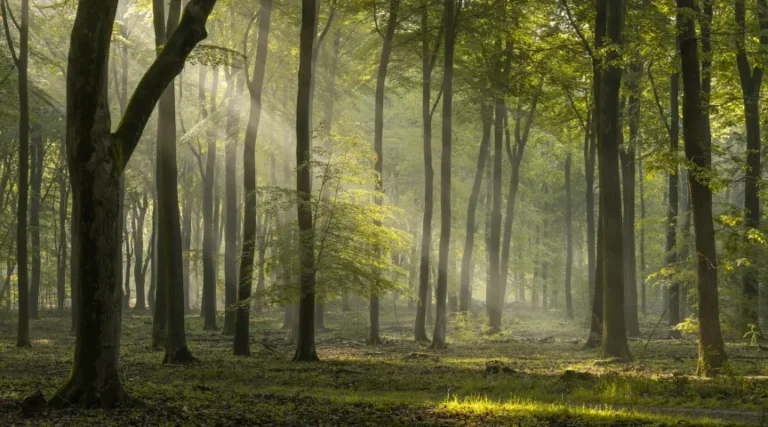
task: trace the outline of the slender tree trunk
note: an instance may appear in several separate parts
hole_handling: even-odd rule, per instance
[[[18,184],[16,234],[16,258],[18,266],[17,280],[18,290],[18,306],[17,347],[30,347],[29,329],[30,307],[27,248],[27,227],[29,179],[29,155],[30,125],[28,92],[29,22],[29,0],[21,0],[21,24],[19,28],[19,45],[18,54],[13,45],[8,22],[8,13],[5,2],[1,3],[4,27],[7,40],[18,75],[19,119]],[[32,299],[36,305],[36,299]]]
[[[740,80],[743,99],[744,118],[746,130],[746,156],[744,206],[746,210],[744,225],[748,230],[758,229],[760,225],[760,200],[759,196],[761,172],[760,108],[759,103],[763,73],[762,65],[758,65],[751,70],[746,49],[746,9],[744,0],[735,0],[735,18],[737,26],[736,46],[737,50],[736,59]],[[753,265],[745,267],[742,281],[744,304],[742,308],[740,329],[743,334],[751,329],[750,325],[759,326],[758,307],[759,291],[758,270],[754,263],[754,250],[747,239],[749,257],[753,259]],[[768,47],[768,13],[768,0],[758,0],[756,9],[761,33],[759,37],[761,52]]]
[[[568,152],[565,165],[565,181],[566,203],[566,259],[565,282],[565,291],[566,315],[569,320],[573,320],[574,316],[572,298],[571,281],[573,262],[573,238],[572,223],[571,200],[571,170],[572,156]]]
[[[464,249],[462,257],[461,276],[461,283],[459,303],[459,310],[466,313],[469,309],[471,296],[471,271],[474,266],[472,258],[474,249],[474,240],[477,229],[476,224],[476,216],[477,204],[482,184],[482,180],[485,167],[489,155],[489,151],[492,121],[492,112],[487,104],[483,102],[480,106],[483,131],[477,163],[477,167],[467,209],[467,214],[466,235]]]
[[[69,189],[69,184],[66,176],[64,166],[58,171],[59,202],[58,217],[59,229],[59,238],[58,236],[59,249],[57,259],[57,309],[59,314],[63,314],[66,297],[66,279],[65,281],[67,259],[68,255],[66,226]],[[62,159],[66,158],[66,147],[61,143]]]
[[[678,186],[679,181],[676,164],[674,169],[668,175],[667,219],[666,240],[666,261],[669,266],[678,262],[677,243],[678,201]],[[674,73],[670,79],[670,151],[673,156],[677,157],[679,149],[679,73]],[[680,301],[681,287],[679,281],[675,281],[670,284],[668,307],[668,315],[669,339],[682,339],[681,332],[674,328],[681,322],[680,309]]]
[[[136,302],[134,306],[134,311],[140,313],[146,311],[146,297],[145,290],[146,272],[148,268],[151,257],[152,259],[151,243],[154,239],[154,228],[150,242],[150,249],[148,252],[148,257],[144,260],[144,225],[147,211],[149,204],[146,192],[142,197],[141,201],[135,200],[132,219],[134,241],[133,239],[135,260],[134,269],[134,278],[136,293]]]
[[[431,77],[435,62],[439,44],[437,44],[431,54],[429,45],[430,41],[428,17],[428,4],[425,0],[422,5],[421,18],[422,44],[422,113],[423,147],[425,182],[424,203],[419,273],[418,302],[415,324],[415,341],[428,341],[426,326],[427,297],[429,284],[430,264],[430,256],[432,241],[432,223],[434,204],[434,173],[432,161],[432,126],[431,95]]]
[[[501,223],[502,216],[501,208],[503,141],[503,126],[506,113],[506,105],[504,99],[497,96],[495,102],[493,186],[490,240],[490,258],[491,281],[487,286],[486,295],[486,302],[489,318],[489,325],[493,334],[501,331],[501,315],[500,308],[497,302],[502,296],[500,295],[501,287],[500,251]]]
[[[637,277],[636,243],[635,236],[636,177],[635,148],[638,143],[640,117],[640,82],[643,68],[641,63],[634,62],[629,65],[627,88],[630,93],[628,102],[629,134],[629,140],[620,152],[623,192],[623,212],[624,276],[625,296],[624,305],[625,319],[628,336],[636,337],[640,335],[638,312]]]
[[[647,299],[646,270],[645,245],[645,221],[646,217],[645,202],[644,179],[645,175],[642,160],[643,156],[641,151],[639,151],[637,159],[640,205],[640,222],[642,225],[640,228],[640,241],[639,245],[640,259],[641,296],[641,313],[645,316],[647,313]]]
[[[250,355],[249,343],[250,339],[249,332],[250,300],[253,275],[253,265],[257,239],[256,208],[256,153],[255,149],[261,115],[263,85],[268,54],[268,40],[271,21],[272,0],[261,0],[257,49],[252,80],[247,82],[250,101],[250,110],[244,143],[243,164],[244,177],[243,182],[245,205],[245,212],[243,216],[243,239],[238,291],[238,303],[235,325],[234,354],[245,356]],[[263,280],[263,252],[260,252],[260,280]],[[272,172],[274,181],[275,170],[273,153],[272,160]]]
[[[237,148],[237,143],[235,139],[239,134],[240,113],[239,106],[243,90],[243,80],[234,77],[230,83],[238,86],[237,92],[233,91],[232,96],[229,100],[228,105],[226,133],[225,168],[225,195],[224,214],[226,221],[224,233],[225,247],[224,273],[225,279],[225,313],[223,335],[234,336],[235,332],[235,315],[234,306],[237,301],[238,288],[237,249],[237,232],[238,224],[237,213],[238,209],[236,176]]]
[[[215,258],[218,252],[214,246],[216,241],[214,219],[214,193],[216,154],[216,133],[210,127],[207,136],[208,141],[207,149],[202,211],[204,228],[203,233],[203,283],[202,308],[201,312],[204,319],[204,330],[216,330],[216,283]],[[206,77],[206,68],[201,66],[199,94],[203,120],[208,117],[208,109],[206,105],[205,83]],[[215,112],[218,86],[218,68],[213,67],[214,77],[211,98],[211,113]]]
[[[400,0],[390,0],[388,23],[384,38],[377,79],[375,97],[374,142],[374,150],[376,155],[375,170],[377,174],[376,190],[378,194],[375,201],[380,207],[383,203],[384,192],[383,179],[383,139],[384,117],[384,96],[386,84],[386,79],[397,23]],[[379,320],[379,296],[372,292],[370,299],[370,323],[368,343],[374,345],[381,344]],[[374,220],[374,226],[378,227],[382,225],[379,220]]]
[[[720,369],[727,358],[720,328],[718,287],[717,282],[717,260],[712,212],[712,193],[705,180],[697,171],[689,171],[689,182],[693,212],[697,258],[699,337],[699,353],[697,374],[704,376],[710,376]],[[677,0],[677,24],[681,56],[683,88],[683,130],[686,158],[700,170],[708,171],[711,166],[711,142],[708,135],[705,119],[709,114],[702,109],[701,91],[702,85],[694,17],[694,0]]]
[[[190,259],[189,254],[191,249],[192,231],[192,199],[189,188],[189,181],[185,179],[185,195],[182,204],[182,240],[183,266],[183,282],[184,304],[184,313],[190,313]],[[187,173],[189,173],[189,163],[187,163]]]
[[[448,290],[448,269],[450,250],[451,226],[451,183],[452,144],[453,72],[454,48],[456,35],[455,18],[456,7],[453,0],[444,0],[445,41],[444,46],[444,65],[442,128],[441,179],[441,232],[439,250],[438,273],[436,288],[436,319],[431,348],[436,349],[446,348],[447,309],[446,302]]]
[[[313,48],[317,29],[318,11],[319,6],[316,0],[302,0],[302,21],[301,25],[296,123],[296,139],[297,185],[298,200],[297,211],[299,227],[300,277],[300,301],[298,307],[298,318],[296,335],[297,347],[293,360],[309,362],[318,360],[315,344],[314,318],[316,273],[315,269],[313,216],[311,200],[312,184],[311,155],[312,90],[314,77]]]
[[[131,290],[130,289],[130,274],[132,253],[130,247],[130,233],[126,224],[126,218],[123,221],[123,242],[125,246],[124,252],[126,256],[125,263],[125,273],[123,289],[123,310],[128,311],[130,307]]]
[[[30,318],[35,319],[39,319],[41,264],[40,229],[40,209],[44,159],[45,154],[42,133],[42,126],[38,123],[32,124],[31,145],[31,155],[32,163],[31,167],[30,188],[31,190],[29,212],[30,216],[29,221],[32,251],[30,299]]]

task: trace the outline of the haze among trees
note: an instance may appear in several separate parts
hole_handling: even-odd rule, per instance
[[[768,0],[286,0],[0,0],[0,420],[7,425],[744,425],[765,423],[768,310],[768,230],[762,220],[766,189],[762,165],[766,106],[761,84],[768,57]]]

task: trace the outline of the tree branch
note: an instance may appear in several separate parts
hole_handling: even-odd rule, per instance
[[[671,126],[668,122],[664,113],[664,109],[663,109],[653,77],[652,68],[653,62],[649,62],[647,69],[647,72],[649,76],[649,79],[654,97],[655,103],[658,109],[660,117],[667,131],[668,135],[671,135]]]
[[[128,104],[124,115],[112,137],[118,153],[117,166],[121,172],[126,165],[137,145],[150,116],[166,87],[182,70],[186,60],[192,50],[198,43],[206,38],[207,34],[205,27],[207,20],[217,0],[192,0],[186,7],[179,26],[173,33],[153,63],[141,79]]]

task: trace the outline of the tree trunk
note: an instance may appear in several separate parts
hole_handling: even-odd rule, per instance
[[[2,3],[2,11],[4,27],[7,40],[18,75],[19,118],[18,189],[17,203],[16,258],[18,266],[17,280],[18,290],[18,306],[17,347],[30,347],[29,329],[30,305],[27,248],[27,226],[29,179],[29,128],[30,122],[29,113],[28,80],[29,0],[21,0],[21,24],[19,28],[19,45],[18,56],[13,46],[12,37],[9,30],[8,17],[9,11],[6,10],[6,2]]]
[[[134,311],[140,313],[146,311],[146,301],[145,288],[146,274],[152,254],[151,243],[154,239],[154,228],[150,242],[150,250],[148,250],[148,257],[144,260],[144,225],[147,211],[149,204],[146,193],[144,193],[141,201],[137,200],[134,202],[133,215],[132,215],[134,254],[135,261],[134,268],[134,278],[136,293],[136,302],[134,306]]]
[[[704,376],[710,376],[720,369],[727,358],[720,328],[717,274],[717,260],[712,212],[712,194],[705,179],[692,169],[689,173],[690,195],[692,202],[697,258],[699,337],[699,353],[697,374]],[[681,56],[683,88],[683,130],[686,158],[694,164],[698,170],[708,171],[711,166],[711,142],[708,137],[705,118],[709,116],[702,108],[701,92],[702,88],[695,24],[693,18],[694,0],[677,0],[678,13],[676,18]]]
[[[636,247],[635,231],[636,180],[635,147],[638,143],[640,116],[640,82],[643,68],[641,63],[634,62],[629,65],[627,88],[630,93],[628,102],[629,134],[629,141],[624,143],[625,147],[620,149],[620,153],[623,193],[623,221],[624,265],[624,285],[625,289],[624,312],[628,336],[636,337],[640,336],[638,312]]]
[[[66,296],[66,285],[65,281],[67,258],[68,257],[66,225],[69,190],[69,184],[66,177],[65,167],[61,167],[58,173],[59,201],[59,216],[58,220],[59,226],[59,235],[58,240],[59,246],[59,250],[57,258],[57,309],[59,314],[63,314]],[[61,153],[62,159],[66,159],[66,148],[64,144],[61,144]]]
[[[229,83],[238,86],[238,90],[233,92],[228,104],[226,131],[225,170],[225,197],[224,214],[226,218],[225,231],[225,258],[224,265],[225,287],[225,315],[222,333],[227,336],[235,336],[235,315],[234,306],[237,302],[238,287],[237,250],[237,232],[238,224],[237,213],[238,209],[236,176],[237,146],[236,138],[239,134],[240,113],[239,104],[242,98],[243,86],[242,79],[232,77],[239,82],[232,81]]]
[[[428,3],[424,0],[421,15],[422,49],[422,113],[423,147],[425,182],[424,203],[424,211],[423,216],[419,274],[418,301],[415,325],[415,341],[428,341],[426,330],[427,295],[429,286],[430,264],[430,256],[432,241],[432,223],[434,204],[434,172],[432,162],[432,126],[431,95],[431,77],[435,62],[439,44],[436,45],[432,53],[430,53],[429,41]]]
[[[309,362],[318,360],[315,344],[314,318],[315,298],[315,281],[316,277],[315,266],[313,217],[311,200],[312,184],[311,155],[312,129],[311,131],[312,105],[311,90],[314,78],[313,47],[316,32],[319,6],[317,0],[302,0],[297,104],[296,121],[296,136],[297,188],[298,198],[297,211],[299,227],[300,285],[300,300],[298,310],[297,348],[293,360]]]
[[[374,151],[376,156],[375,169],[377,174],[376,190],[378,194],[375,201],[380,207],[383,203],[384,194],[383,177],[383,139],[384,117],[384,97],[387,73],[397,22],[400,0],[390,0],[388,24],[384,37],[377,78],[375,97],[374,140]],[[370,299],[370,323],[368,343],[372,345],[381,344],[381,339],[379,333],[379,296],[372,293]],[[381,227],[381,221],[375,220],[374,226]]]
[[[759,103],[763,73],[763,68],[759,64],[751,71],[746,49],[746,24],[745,19],[746,9],[744,0],[735,0],[735,18],[737,26],[736,44],[737,50],[736,59],[741,85],[746,133],[746,156],[744,206],[746,210],[744,225],[748,230],[760,229],[760,201],[759,197],[761,170],[760,108]],[[758,273],[754,258],[755,254],[747,237],[748,256],[753,259],[753,264],[745,267],[742,281],[744,304],[742,308],[740,329],[743,334],[751,329],[750,325],[759,326],[758,309],[759,290]],[[759,38],[761,51],[768,47],[768,13],[768,1],[758,0],[756,9],[761,33]]]
[[[77,236],[73,249],[79,265],[75,266],[79,308],[74,360],[71,374],[64,386],[57,391],[50,404],[59,407],[95,407],[111,408],[129,403],[129,399],[122,388],[118,371],[118,355],[120,340],[120,288],[117,279],[120,268],[118,257],[120,250],[119,209],[120,177],[138,142],[149,117],[165,88],[181,71],[189,53],[196,44],[205,37],[204,26],[216,0],[191,0],[182,25],[165,44],[164,49],[143,77],[136,90],[116,131],[112,135],[107,91],[109,50],[118,0],[80,0],[72,32],[67,75],[67,151],[73,195],[73,228]]]
[[[647,296],[646,273],[645,244],[645,219],[646,217],[645,202],[644,179],[645,175],[642,160],[643,156],[640,150],[637,158],[640,206],[640,223],[643,224],[640,228],[640,241],[639,245],[640,259],[641,296],[641,313],[645,316],[647,313]]]
[[[130,233],[127,226],[126,220],[125,211],[121,210],[123,215],[122,228],[123,242],[125,246],[124,252],[126,257],[125,262],[125,276],[123,280],[123,299],[122,308],[126,311],[130,309],[130,300],[131,296],[130,283],[130,274],[132,253],[130,247]]]
[[[675,166],[668,176],[667,218],[666,241],[666,261],[668,265],[673,265],[678,261],[677,246],[677,229],[679,200],[678,195],[678,186],[679,181],[676,162]],[[676,160],[679,150],[679,73],[673,73],[670,79],[670,151]],[[682,339],[681,332],[675,328],[681,322],[680,309],[680,301],[681,287],[679,281],[675,281],[670,284],[668,307],[664,307],[668,312],[669,339]]]
[[[436,289],[436,318],[431,349],[446,349],[447,308],[448,278],[448,269],[450,250],[451,226],[451,187],[452,139],[453,77],[454,48],[456,35],[455,16],[456,7],[453,0],[444,0],[444,16],[445,30],[443,80],[441,178],[441,232],[439,249],[438,274]]]
[[[192,199],[189,188],[189,181],[185,180],[185,196],[182,205],[182,253],[187,255],[183,255],[183,281],[184,303],[184,313],[190,313],[190,259],[189,254],[191,249],[192,231]],[[189,173],[189,163],[187,163],[187,173]]]
[[[214,193],[216,154],[216,142],[215,131],[209,127],[207,135],[208,142],[207,149],[202,211],[204,228],[203,233],[203,276],[202,315],[204,319],[204,330],[216,330],[216,284],[215,259],[217,252],[214,247],[216,239],[214,235],[215,229],[213,218],[214,204],[213,205]],[[201,66],[199,93],[203,121],[208,117],[208,110],[206,106],[205,82],[206,78],[206,68]],[[218,68],[214,67],[213,71],[214,75],[211,99],[211,113],[215,112],[218,86]]]
[[[263,84],[268,53],[268,40],[271,21],[272,0],[261,0],[257,49],[252,80],[248,81],[248,89],[250,101],[250,110],[244,143],[243,164],[244,177],[243,182],[245,205],[245,212],[243,216],[243,240],[238,289],[238,302],[235,324],[234,355],[250,356],[249,342],[250,344],[249,325],[251,288],[253,277],[253,265],[257,239],[256,208],[256,144],[261,116]],[[263,257],[260,251],[260,279],[263,277]],[[273,153],[272,162],[273,181],[275,181],[274,157]]]
[[[573,261],[573,238],[572,223],[571,200],[571,165],[572,161],[570,152],[567,154],[565,166],[565,182],[566,204],[566,259],[565,282],[566,317],[570,320],[574,320],[571,284],[571,280]]]
[[[474,240],[477,229],[475,215],[476,217],[477,204],[482,184],[482,180],[485,167],[489,155],[490,137],[492,122],[492,112],[489,106],[482,101],[480,106],[483,131],[477,163],[477,167],[469,200],[467,211],[466,235],[464,249],[462,257],[461,276],[461,283],[459,303],[459,310],[466,313],[469,309],[471,300],[471,271],[474,267],[472,258],[474,249]]]
[[[502,216],[501,208],[503,141],[503,126],[506,113],[506,105],[504,99],[498,96],[495,99],[494,147],[493,187],[490,238],[490,261],[491,279],[486,291],[486,302],[489,318],[489,325],[493,334],[501,331],[501,315],[500,308],[497,302],[501,297],[500,293],[501,289],[500,251],[501,223]]]
[[[606,65],[602,75],[602,81],[600,93],[600,130],[602,134],[598,152],[600,196],[600,209],[602,213],[603,243],[603,263],[602,270],[604,287],[603,298],[603,330],[602,345],[600,353],[602,357],[615,357],[626,360],[631,359],[626,334],[624,312],[624,291],[622,215],[619,158],[619,133],[621,132],[619,112],[619,93],[621,85],[622,71],[615,62],[619,52],[613,51],[606,56]],[[624,0],[613,0],[606,5],[605,33],[612,43],[620,47],[622,43],[625,11]],[[600,4],[607,0],[599,0]],[[603,25],[598,21],[597,26]]]
[[[31,144],[31,156],[32,160],[30,182],[31,196],[30,194],[29,218],[32,252],[30,298],[30,319],[39,319],[41,264],[40,229],[40,214],[41,192],[43,173],[44,156],[45,156],[41,125],[37,123],[32,125]]]

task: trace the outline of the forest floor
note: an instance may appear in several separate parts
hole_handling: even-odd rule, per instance
[[[126,390],[141,402],[140,406],[112,411],[47,410],[25,419],[20,409],[22,400],[39,389],[48,399],[68,376],[73,354],[74,337],[69,332],[69,317],[45,313],[31,324],[32,348],[15,348],[15,321],[6,313],[0,316],[0,425],[47,425],[54,426],[139,425],[226,426],[257,425],[301,426],[307,425],[438,426],[492,425],[546,426],[687,426],[768,425],[768,354],[742,343],[728,344],[730,360],[724,374],[714,379],[695,378],[696,346],[693,336],[681,341],[655,340],[646,341],[658,318],[643,320],[643,339],[633,340],[630,345],[635,360],[629,364],[597,360],[596,351],[582,348],[586,331],[583,320],[566,323],[559,312],[545,313],[517,307],[506,313],[503,333],[483,336],[482,317],[449,320],[449,349],[435,352],[412,340],[413,310],[382,306],[383,346],[365,346],[367,315],[362,301],[355,311],[344,313],[331,307],[326,317],[327,330],[318,333],[317,342],[320,363],[292,363],[293,346],[286,343],[287,332],[280,330],[282,313],[278,310],[252,315],[252,358],[233,357],[231,338],[214,331],[203,331],[199,316],[187,317],[188,346],[201,363],[189,366],[162,365],[163,354],[150,349],[151,318],[147,315],[124,315],[120,373]]]

